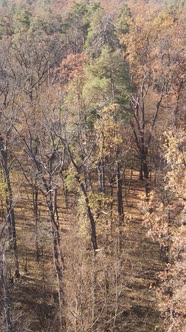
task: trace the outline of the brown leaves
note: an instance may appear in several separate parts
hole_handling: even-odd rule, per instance
[[[62,63],[60,69],[60,76],[66,81],[73,80],[71,79],[77,78],[81,78],[85,73],[85,65],[87,62],[87,57],[85,53],[73,54],[72,53],[67,56],[67,57]]]

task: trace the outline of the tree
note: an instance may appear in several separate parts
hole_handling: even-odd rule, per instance
[[[167,37],[175,27],[174,17],[170,14],[160,10],[158,14],[152,10],[151,14],[138,15],[132,18],[129,25],[129,33],[123,36],[123,43],[126,48],[125,55],[129,64],[131,79],[131,84],[133,85],[134,93],[131,93],[130,104],[131,119],[130,124],[132,129],[140,163],[140,178],[145,180],[147,195],[149,191],[148,185],[149,181],[149,156],[152,139],[159,119],[162,119],[166,106],[168,109],[168,97],[172,89],[173,79],[169,56],[173,49],[173,45],[169,40],[166,44]]]
[[[64,55],[63,50],[63,45],[61,39],[56,36],[49,36],[43,32],[38,33],[36,32],[29,32],[25,34],[17,36],[13,38],[10,50],[9,58],[9,62],[14,76],[15,82],[19,87],[24,94],[23,99],[25,94],[29,98],[31,102],[38,97],[39,91],[43,83],[47,81],[49,85],[52,78],[52,71],[55,66],[60,63]]]
[[[0,160],[2,171],[3,171],[4,181],[6,188],[6,203],[7,215],[9,230],[9,240],[10,246],[13,251],[15,270],[15,276],[17,279],[20,275],[19,268],[19,263],[17,245],[16,227],[16,223],[14,209],[15,200],[14,199],[11,180],[10,178],[13,164],[14,160],[12,153],[14,137],[12,129],[15,122],[16,116],[16,108],[15,101],[17,94],[17,86],[12,84],[13,83],[11,78],[12,72],[9,66],[8,60],[6,56],[9,51],[9,43],[0,42],[4,45],[4,49],[1,53],[0,62],[1,73],[0,86],[0,91],[1,111],[0,115],[1,119],[1,125],[0,148]]]
[[[11,303],[9,290],[7,274],[7,259],[6,254],[8,238],[7,233],[7,223],[8,225],[7,218],[3,221],[3,222],[0,229],[0,244],[1,242],[0,251],[1,255],[0,262],[0,269],[2,288],[3,292],[4,308],[6,323],[6,328],[8,332],[13,332],[14,328],[13,327],[12,316],[11,307]]]
[[[175,129],[174,127],[164,133],[164,143],[162,147],[162,152],[165,162],[162,174],[164,181],[160,179],[158,185],[154,188],[154,192],[152,192],[145,219],[149,227],[149,235],[158,240],[162,249],[165,251],[167,264],[164,271],[160,273],[159,306],[164,316],[164,321],[165,329],[171,331],[184,331],[185,325],[185,308],[184,304],[185,300],[184,281],[185,279],[183,267],[185,263],[184,251],[185,241],[184,231],[185,195],[185,137],[183,129]]]
[[[116,179],[117,187],[117,199],[118,207],[119,223],[121,226],[124,215],[122,192],[122,179],[121,146],[122,138],[120,130],[127,117],[127,113],[125,112],[128,101],[128,96],[129,86],[127,82],[128,76],[128,67],[123,63],[122,55],[120,50],[114,50],[107,45],[102,47],[100,56],[92,60],[90,65],[87,68],[87,73],[89,80],[84,84],[83,91],[83,95],[88,109],[93,113],[94,109],[95,117],[95,127],[98,132],[99,139],[98,140],[98,157],[97,165],[100,191],[104,193],[105,172],[107,169],[107,175],[111,169],[111,165],[115,165],[114,169],[110,172],[113,172],[111,177]],[[108,129],[109,135],[106,133]]]
[[[65,43],[67,46],[69,53],[77,54],[82,52],[84,47],[87,36],[88,31],[90,24],[92,15],[96,9],[99,5],[92,3],[94,4],[84,1],[82,1],[82,2],[74,4],[73,8],[72,9],[67,17],[64,22],[64,37]]]
[[[109,168],[111,172],[112,168],[111,166],[113,162],[114,167],[113,171],[115,175],[116,182],[117,188],[117,195],[118,217],[118,223],[120,227],[123,222],[124,215],[123,202],[122,185],[121,162],[121,147],[123,142],[121,132],[121,125],[117,121],[117,116],[119,105],[115,104],[112,104],[104,108],[99,111],[99,116],[95,124],[95,128],[97,135],[97,153],[99,162],[98,163],[98,176],[100,192],[105,193],[105,168],[109,169],[108,168],[107,163],[109,163]]]
[[[98,8],[92,17],[90,25],[88,32],[85,46],[87,50],[88,53],[94,58],[99,57],[101,53],[103,47],[109,47],[112,51],[116,49],[118,45],[118,41],[116,36],[114,24],[111,16],[105,14],[104,10],[102,8]]]
[[[32,163],[32,179],[35,175],[36,180],[35,189],[39,191],[44,195],[48,212],[51,228],[53,255],[53,261],[56,272],[58,292],[59,312],[59,320],[61,329],[65,327],[64,300],[63,277],[63,256],[61,244],[60,226],[59,222],[58,207],[57,201],[58,199],[58,182],[57,178],[63,169],[65,155],[63,153],[64,151],[58,139],[54,134],[53,128],[59,122],[59,109],[50,109],[46,115],[45,110],[45,106],[48,110],[47,97],[45,100],[41,99],[40,110],[41,108],[40,118],[40,122],[37,122],[37,142],[37,148],[34,143],[35,139],[35,129],[32,125],[32,118],[28,118],[28,114],[24,114],[25,120],[24,126],[21,128],[14,126],[15,131],[16,131],[20,146],[24,147],[24,157],[21,158],[27,158],[26,169],[23,167],[24,172],[28,175],[30,174],[29,170],[30,160]],[[19,162],[20,166],[22,164],[20,160]]]

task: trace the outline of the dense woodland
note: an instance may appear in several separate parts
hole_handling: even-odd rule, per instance
[[[0,275],[0,332],[171,332],[184,332],[186,324],[186,223],[184,218],[186,194],[185,168],[186,164],[185,144],[186,78],[186,1],[125,0],[0,0]]]

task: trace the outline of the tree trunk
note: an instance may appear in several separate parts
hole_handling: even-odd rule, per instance
[[[96,331],[99,323],[99,313],[100,315],[98,304],[98,296],[97,286],[98,282],[97,281],[97,277],[96,264],[95,257],[93,257],[92,266],[92,327],[92,331]]]
[[[116,170],[116,175],[117,193],[117,201],[118,211],[119,221],[119,225],[120,227],[123,223],[124,216],[123,201],[122,187],[123,183],[122,182],[122,178],[120,168],[120,163],[118,159],[118,150],[117,152]]]
[[[93,214],[92,213],[87,194],[86,188],[84,184],[81,180],[79,175],[80,171],[80,169],[76,163],[75,162],[71,152],[68,145],[68,150],[70,158],[77,172],[77,174],[75,177],[75,178],[79,184],[81,190],[85,199],[86,207],[87,211],[87,215],[90,222],[91,238],[94,254],[96,255],[96,252],[98,248],[97,244],[96,227],[96,226]]]
[[[9,293],[8,289],[7,280],[6,261],[5,248],[3,248],[2,257],[2,261],[1,276],[3,292],[4,302],[4,306],[6,321],[6,328],[7,332],[14,332],[11,316],[11,310]]]
[[[147,159],[147,152],[144,151],[141,155],[141,162],[140,175],[140,179],[145,181],[145,185],[146,197],[148,197],[150,192],[150,186],[149,173],[149,169]]]
[[[97,171],[98,169],[98,178],[99,188],[99,192],[104,193],[105,193],[105,181],[104,166],[104,161],[102,157],[98,164]]]
[[[65,327],[64,306],[64,302],[63,281],[63,259],[61,250],[60,237],[59,225],[58,221],[56,217],[56,212],[53,203],[54,196],[53,198],[52,190],[51,189],[47,196],[47,203],[50,219],[52,235],[53,255],[53,259],[56,272],[57,276],[58,291],[59,311],[59,315],[60,327],[62,331]]]
[[[79,177],[80,176],[76,176],[77,181],[78,181],[82,192],[85,199],[86,207],[87,211],[87,215],[90,222],[91,236],[91,240],[93,248],[94,253],[95,255],[98,248],[97,243],[96,227],[94,217],[92,213],[87,194],[84,184],[82,183]]]
[[[15,278],[19,278],[20,275],[19,270],[19,263],[17,249],[17,243],[16,230],[15,223],[14,204],[13,197],[10,179],[10,175],[8,165],[8,161],[7,150],[3,143],[1,138],[0,144],[0,148],[1,156],[2,157],[1,161],[6,187],[6,191],[7,195],[6,199],[7,211],[7,217],[9,228],[9,235],[11,243],[11,246],[13,250],[15,267]]]
[[[38,200],[38,189],[36,187],[36,183],[35,181],[35,186],[34,186],[32,194],[33,196],[33,208],[35,223],[35,242],[36,256],[36,260],[39,261],[40,257],[39,247],[38,230],[39,217]]]
[[[64,199],[65,201],[65,206],[67,210],[68,207],[68,191],[64,180],[64,176],[62,172],[61,173],[62,187]]]
[[[110,219],[111,217],[110,226],[110,233],[112,237],[113,231],[113,225],[114,227],[113,218],[113,202],[114,190],[115,176],[111,175],[111,177],[109,181],[110,189],[110,195],[111,199],[110,204]]]

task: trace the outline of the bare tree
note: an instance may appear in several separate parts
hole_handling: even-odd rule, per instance
[[[58,289],[59,311],[59,318],[61,329],[65,327],[64,302],[63,277],[63,255],[61,245],[61,241],[60,228],[57,203],[58,197],[58,178],[63,168],[65,155],[63,148],[58,141],[58,144],[51,128],[53,124],[49,119],[49,114],[42,113],[43,115],[39,124],[38,133],[37,137],[38,141],[37,149],[34,148],[34,136],[35,138],[34,128],[30,127],[30,124],[26,114],[25,115],[27,129],[26,132],[22,133],[15,127],[14,127],[19,139],[20,144],[23,146],[25,154],[24,158],[27,158],[27,168],[31,160],[32,166],[32,171],[36,180],[34,188],[36,192],[40,192],[44,195],[48,212],[51,227],[53,254],[53,259],[56,272]]]

